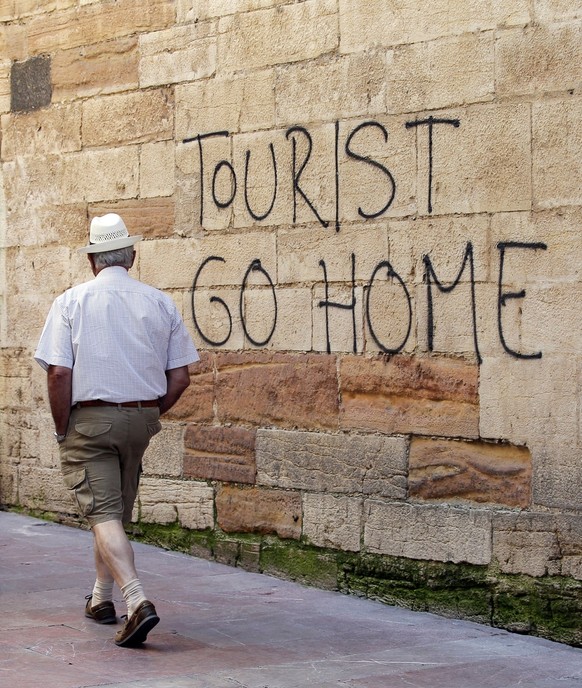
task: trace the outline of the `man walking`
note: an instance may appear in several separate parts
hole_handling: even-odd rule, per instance
[[[161,292],[130,277],[128,273],[135,259],[134,245],[142,236],[130,236],[121,217],[113,212],[93,219],[90,226],[90,244],[78,251],[88,254],[94,279],[68,290],[54,301],[47,318],[34,358],[47,372],[48,395],[58,444],[64,481],[93,532],[96,579],[93,591],[86,599],[85,616],[103,624],[116,623],[112,584],[117,583],[127,605],[127,621],[115,637],[115,644],[124,647],[135,647],[144,642],[149,632],[159,621],[154,605],[147,599],[135,567],[133,549],[123,526],[130,521],[138,487],[142,458],[152,436],[161,430],[159,417],[174,405],[190,383],[188,365],[200,359],[172,299]]]

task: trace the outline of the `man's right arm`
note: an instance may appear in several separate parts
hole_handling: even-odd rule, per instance
[[[179,399],[190,384],[190,375],[187,365],[176,368],[166,370],[167,388],[166,394],[160,400],[160,415],[166,413]]]
[[[60,435],[66,434],[70,414],[72,397],[72,369],[64,366],[49,365],[47,371],[48,395],[56,433]]]

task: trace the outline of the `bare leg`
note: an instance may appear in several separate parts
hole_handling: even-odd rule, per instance
[[[126,534],[121,521],[112,520],[92,526],[96,553],[95,560],[98,578],[103,570],[106,576],[105,580],[112,576],[120,589],[130,581],[139,578],[135,566],[133,549]]]
[[[100,553],[99,549],[97,545],[97,540],[94,535],[94,557],[96,573],[96,579],[104,583],[112,583],[114,579],[109,569],[105,563]]]

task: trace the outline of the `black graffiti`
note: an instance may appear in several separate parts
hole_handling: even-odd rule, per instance
[[[388,260],[379,260],[372,272],[369,280],[364,286],[364,323],[379,350],[388,354],[396,354],[403,350],[409,339],[412,328],[413,314],[413,302],[405,282]],[[279,316],[276,287],[270,275],[258,259],[254,259],[247,268],[241,283],[239,299],[239,313],[245,338],[254,346],[261,347],[269,343],[274,336]],[[423,256],[427,304],[427,349],[433,352],[435,324],[433,291],[435,287],[443,294],[449,294],[458,286],[467,268],[470,291],[470,305],[474,352],[478,363],[482,364],[482,357],[479,349],[475,270],[473,244],[467,242],[459,271],[453,281],[447,285],[440,280],[429,255]],[[377,334],[377,325],[373,319],[370,306],[371,297],[379,277],[385,269],[386,280],[395,280],[401,288],[407,309],[406,324],[406,334],[398,344],[390,345],[380,340]],[[248,288],[248,279],[252,272],[258,272],[265,278],[271,291],[273,300],[272,323],[268,335],[262,340],[255,338],[249,331],[245,314],[245,294]],[[543,352],[525,353],[511,348],[507,343],[502,322],[502,309],[509,300],[526,298],[525,289],[516,292],[504,291],[503,285],[505,274],[505,256],[507,250],[547,250],[547,244],[506,241],[497,243],[499,258],[497,309],[497,324],[500,343],[505,352],[513,357],[521,359],[540,359]],[[358,348],[356,309],[357,305],[356,288],[356,255],[351,253],[351,297],[346,304],[330,299],[330,277],[326,263],[323,259],[319,261],[323,274],[324,298],[318,301],[318,307],[324,310],[327,354],[331,353],[332,349],[330,320],[334,309],[351,312],[352,351],[357,354]],[[195,297],[202,271],[212,261],[227,263],[223,257],[211,256],[204,260],[196,272],[192,287],[191,303],[194,326],[205,343],[215,347],[226,345],[232,334],[233,322],[230,310],[224,300],[216,296],[210,297],[210,303],[217,303],[223,308],[228,318],[228,333],[221,340],[212,340],[202,329],[196,314]],[[311,314],[306,314],[307,323]]]
[[[475,280],[473,250],[472,242],[468,242],[466,248],[462,264],[459,272],[453,283],[448,286],[444,286],[439,280],[428,255],[423,256],[423,260],[425,267],[425,271],[424,278],[427,285],[427,296],[428,318],[427,328],[428,332],[428,347],[429,351],[433,351],[434,336],[434,319],[432,286],[433,282],[442,293],[449,293],[457,287],[465,270],[466,265],[469,264],[470,274],[471,302],[471,306],[473,329],[474,351],[480,364],[482,359],[479,351],[477,329],[477,315],[475,289]]]
[[[429,215],[433,210],[432,198],[433,180],[433,130],[435,124],[448,124],[458,128],[460,125],[460,120],[456,119],[435,118],[429,115],[428,119],[411,121],[406,123],[406,128],[410,128],[427,125],[428,129],[429,144],[428,149],[428,209]]]
[[[242,327],[246,338],[256,347],[265,346],[272,338],[277,325],[278,307],[275,286],[269,274],[263,267],[259,259],[253,259],[246,271],[242,281],[239,298],[239,311]],[[272,326],[268,335],[264,340],[258,340],[253,337],[248,330],[244,309],[244,298],[247,287],[248,278],[252,272],[259,272],[265,276],[269,284],[273,296],[274,310]],[[209,303],[218,303],[225,310],[229,324],[228,332],[222,340],[212,340],[202,329],[196,314],[195,298],[201,273],[208,264],[215,261],[225,263],[225,258],[218,256],[210,256],[204,260],[198,269],[193,280],[191,296],[191,308],[193,323],[202,340],[210,346],[222,346],[227,343],[231,336],[233,327],[233,320],[229,307],[222,298],[215,296],[210,296]]]
[[[498,307],[497,311],[498,329],[499,338],[504,349],[507,353],[516,358],[525,359],[538,359],[542,357],[542,352],[537,352],[528,354],[516,351],[510,348],[507,344],[503,330],[502,319],[502,309],[510,299],[521,299],[525,297],[526,293],[525,288],[517,292],[503,292],[503,285],[505,254],[507,249],[543,250],[547,250],[547,245],[541,242],[533,243],[509,242],[499,242],[497,245],[500,257],[500,263],[498,279]]]
[[[311,162],[313,154],[313,137],[306,127],[295,125],[286,130],[285,139],[291,144],[291,167],[290,172],[293,192],[292,209],[292,223],[297,224],[299,205],[304,204],[321,227],[328,228],[333,222],[336,232],[341,230],[340,209],[343,189],[340,172],[340,122],[336,120],[334,124],[334,180],[333,189],[334,219],[325,219],[306,189],[303,178]],[[356,125],[346,136],[343,152],[348,159],[367,165],[371,170],[378,173],[387,187],[385,197],[378,199],[378,208],[364,209],[360,203],[357,208],[358,215],[366,220],[378,218],[386,213],[394,203],[397,192],[397,183],[394,175],[388,167],[357,146],[359,135],[364,130],[376,129],[383,136],[384,144],[388,144],[389,134],[384,125],[374,119]],[[237,174],[232,161],[222,160],[215,164],[212,173],[212,199],[217,208],[224,209],[232,204],[238,192]],[[267,220],[275,208],[280,181],[279,167],[274,142],[269,142],[273,173],[273,192],[270,206],[262,212],[252,208],[249,197],[251,151],[247,149],[244,156],[244,194],[245,206],[250,216],[256,221]],[[424,119],[405,122],[406,129],[414,129],[425,125],[428,129],[428,214],[433,213],[434,159],[434,130],[436,125],[445,124],[458,128],[461,120],[430,117]],[[206,190],[204,181],[207,163],[203,143],[212,138],[232,136],[226,131],[215,131],[183,139],[184,145],[195,141],[198,145],[200,179],[199,183],[200,207],[199,217],[200,225],[204,227]],[[220,173],[225,171],[230,175],[230,196],[220,199],[217,192],[217,180]],[[305,146],[305,152],[300,156],[299,147],[300,142]]]

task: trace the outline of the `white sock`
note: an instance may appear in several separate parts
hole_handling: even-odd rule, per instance
[[[129,619],[138,606],[147,599],[144,593],[140,580],[136,578],[128,582],[128,583],[121,587],[121,591],[127,605],[128,613],[128,617]]]
[[[114,581],[101,581],[96,579],[92,595],[91,606],[94,607],[103,602],[113,600],[113,589]]]

